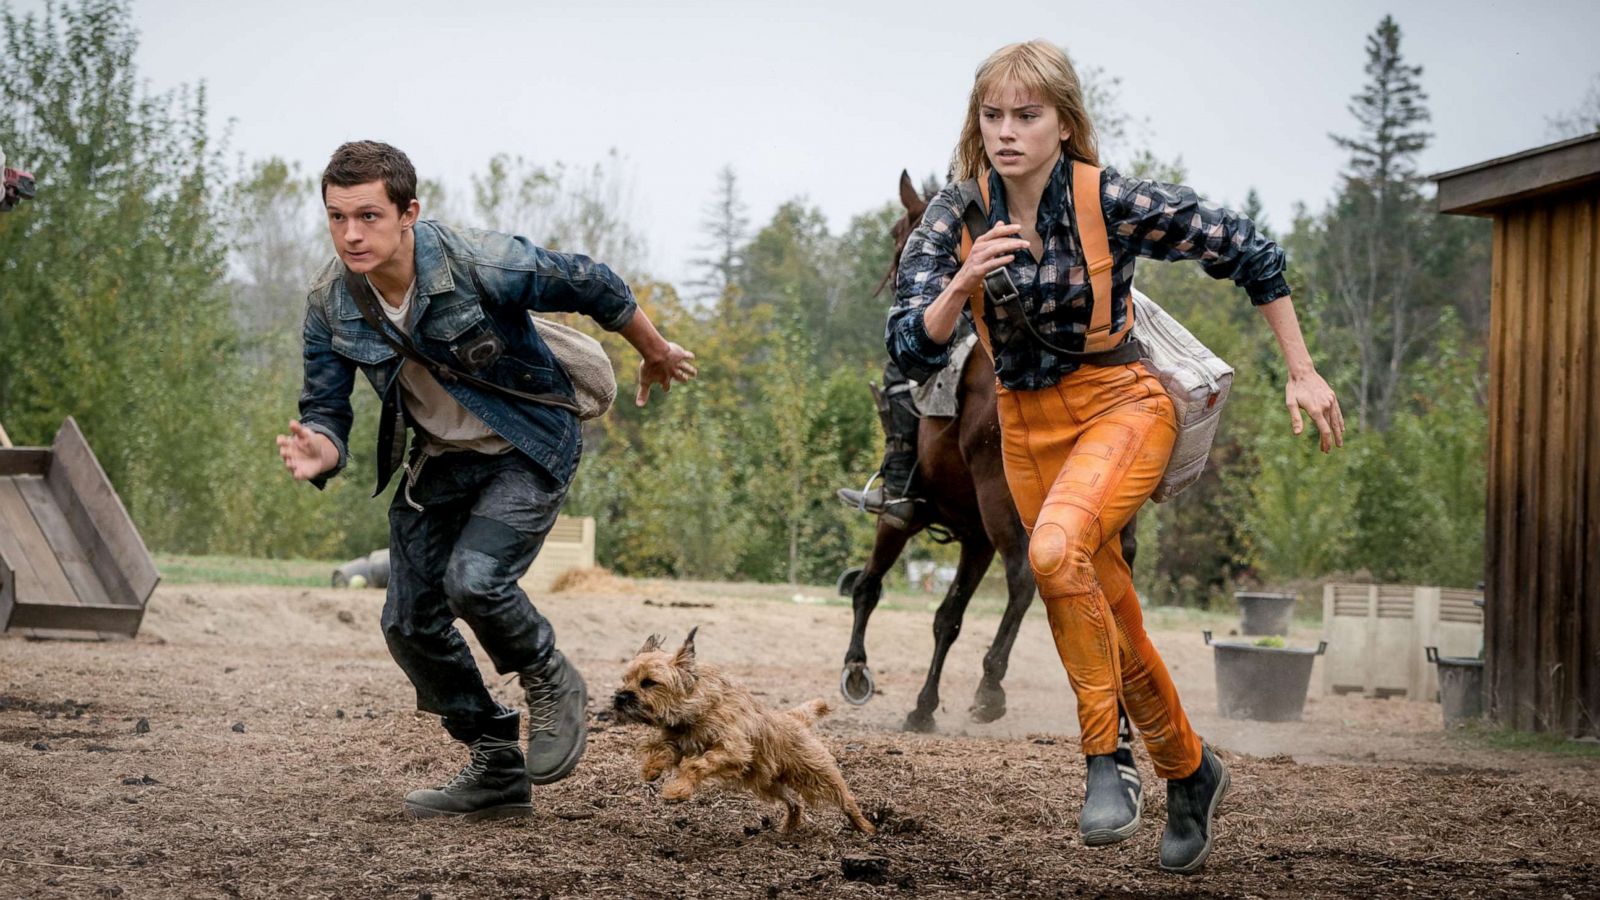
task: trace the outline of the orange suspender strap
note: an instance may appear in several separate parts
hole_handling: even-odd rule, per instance
[[[990,338],[984,318],[984,292],[981,280],[970,295],[969,304],[973,322],[981,344],[992,360],[994,355]],[[964,263],[970,254],[975,237],[971,228],[965,226],[963,218],[962,239],[957,263]],[[986,217],[989,207],[989,197],[988,182],[986,175],[981,174],[975,180],[977,193],[981,200],[981,210]],[[970,196],[966,191],[961,193]]]
[[[1098,353],[1116,348],[1133,325],[1134,310],[1130,302],[1122,329],[1112,332],[1112,272],[1114,260],[1110,250],[1100,191],[1100,168],[1075,160],[1073,164],[1074,214],[1091,290],[1091,324],[1085,338],[1084,353]],[[983,318],[984,295],[981,284],[974,290],[969,301],[973,319],[980,341],[992,358],[992,344]],[[990,205],[988,178],[981,175],[974,180],[986,216]],[[970,227],[964,227],[958,260],[964,262],[970,252],[975,237]]]
[[[1091,289],[1091,323],[1085,338],[1084,352],[1093,353],[1115,348],[1132,326],[1134,318],[1132,304],[1128,307],[1123,329],[1112,332],[1112,274],[1113,262],[1103,210],[1100,186],[1102,169],[1074,159],[1073,166],[1073,204],[1079,238]]]

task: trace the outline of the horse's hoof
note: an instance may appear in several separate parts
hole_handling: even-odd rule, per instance
[[[975,697],[973,705],[969,709],[969,714],[973,721],[980,723],[987,723],[995,721],[1004,716],[1006,712],[1006,697],[1004,689],[980,687]]]
[[[863,705],[871,700],[875,692],[875,681],[869,668],[863,663],[848,664],[841,673],[840,688],[841,693],[850,704],[858,706]]]
[[[975,706],[967,711],[973,716],[973,721],[983,725],[1005,716],[1005,701],[1000,701],[997,705],[987,706]]]
[[[925,714],[918,711],[914,711],[907,716],[902,730],[915,733],[932,733],[935,729],[935,722],[932,714]]]

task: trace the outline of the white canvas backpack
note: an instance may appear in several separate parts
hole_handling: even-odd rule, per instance
[[[1165,502],[1199,479],[1204,470],[1233,380],[1234,369],[1213,353],[1177,321],[1146,295],[1134,288],[1132,295],[1135,312],[1133,336],[1141,348],[1143,363],[1164,386],[1175,407],[1178,433],[1166,470],[1152,497],[1157,502]]]

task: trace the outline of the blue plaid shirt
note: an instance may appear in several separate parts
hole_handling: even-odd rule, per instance
[[[1129,306],[1137,256],[1165,260],[1196,259],[1213,278],[1228,278],[1245,288],[1253,304],[1263,305],[1291,293],[1284,276],[1284,250],[1260,234],[1249,219],[1233,211],[1206,204],[1193,190],[1184,186],[1126,178],[1108,166],[1101,174],[1101,200],[1113,261],[1111,298],[1093,297],[1074,221],[1071,161],[1061,157],[1041,198],[1035,225],[1044,243],[1043,259],[1035,260],[1030,249],[1021,250],[1008,267],[1030,321],[1046,341],[1068,350],[1081,352],[1095,302],[1110,302],[1113,331],[1123,327]],[[944,291],[959,268],[963,202],[958,184],[950,184],[936,195],[903,250],[896,278],[896,300],[889,314],[885,340],[891,357],[910,377],[921,380],[948,362],[948,347],[930,339],[923,322],[924,309]],[[1000,382],[1010,390],[1035,390],[1054,385],[1080,365],[1044,348],[1019,324],[996,319],[994,307],[985,304],[985,323],[994,342],[995,366]],[[991,171],[989,223],[1010,219],[1001,178]]]

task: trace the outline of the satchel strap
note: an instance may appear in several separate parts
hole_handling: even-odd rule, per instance
[[[580,408],[574,401],[559,394],[547,393],[534,394],[518,391],[475,376],[424,355],[403,331],[395,329],[398,339],[384,327],[383,315],[377,307],[378,299],[374,294],[366,278],[345,269],[344,283],[363,318],[397,354],[420,365],[442,383],[462,382],[486,390],[545,405],[566,409],[576,414],[580,413]],[[483,292],[479,284],[480,298]]]
[[[1107,366],[1122,365],[1138,361],[1143,351],[1136,341],[1121,342],[1133,320],[1131,304],[1125,328],[1115,334],[1115,343],[1091,350],[1073,351],[1057,346],[1043,337],[1034,326],[1020,301],[1014,304],[1016,313],[1035,341],[1046,349],[1081,365]],[[1098,224],[1100,257],[1089,258],[1087,247],[1085,261],[1091,272],[1093,295],[1094,321],[1110,320],[1110,275],[1112,260],[1098,198],[1099,170],[1074,160],[1073,166],[1083,166],[1092,173],[1092,178],[1082,179],[1083,171],[1075,168],[1075,204],[1079,199],[1077,184],[1082,180],[1090,180],[1094,186],[1093,218]],[[982,176],[963,182],[958,191],[967,201],[963,209],[964,226],[959,260],[964,261],[970,253],[975,237],[989,231],[987,211],[989,207],[988,178]],[[981,281],[969,299],[975,325],[981,341],[992,358],[994,354],[987,328],[983,320],[984,293]],[[1092,346],[1086,334],[1086,348]]]

